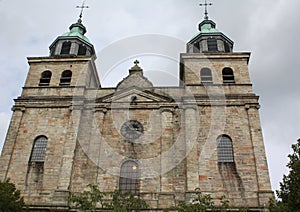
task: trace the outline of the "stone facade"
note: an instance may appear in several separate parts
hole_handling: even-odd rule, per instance
[[[138,63],[130,69],[128,77],[122,80],[116,88],[102,88],[94,62],[95,56],[56,56],[28,58],[30,68],[22,94],[15,102],[13,113],[0,161],[0,179],[10,179],[21,191],[27,204],[34,210],[58,210],[67,211],[69,207],[67,199],[70,193],[83,192],[88,184],[97,185],[101,191],[113,191],[121,187],[122,166],[127,160],[136,162],[139,175],[137,186],[138,194],[155,210],[173,207],[180,201],[189,201],[197,187],[203,192],[210,194],[217,201],[224,194],[234,206],[251,208],[257,211],[264,210],[272,194],[259,117],[259,109],[258,96],[253,93],[248,70],[249,53],[217,52],[199,53],[181,53],[180,58],[180,82],[178,87],[155,87],[144,75]],[[121,133],[122,126],[129,120],[137,120],[143,127],[141,134],[134,140]],[[48,139],[42,162],[33,161],[32,157],[35,141],[42,135]],[[217,139],[224,136],[232,141],[232,161],[225,162],[220,159],[222,153]],[[40,86],[41,76],[46,69],[52,71],[51,80],[47,86]],[[68,85],[61,85],[62,72],[69,69],[72,73],[71,80]],[[209,68],[211,72],[211,83],[203,83],[201,73],[202,68]],[[228,83],[224,81],[224,68],[230,68],[233,72],[234,82]]]

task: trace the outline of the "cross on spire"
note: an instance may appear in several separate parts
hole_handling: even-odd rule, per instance
[[[140,62],[137,60],[135,60],[134,63],[137,67]]]
[[[198,4],[201,6],[204,6],[205,7],[205,11],[204,15],[205,13],[204,19],[206,20],[210,19],[208,17],[208,12],[207,8],[208,6],[212,6],[214,4],[210,3],[207,3],[207,0],[205,0],[205,1],[204,5],[203,3]]]
[[[81,10],[80,15],[79,16],[81,20],[83,14],[83,10],[88,8],[90,7],[85,5],[86,0],[83,0],[82,5],[81,6],[77,6],[76,8],[80,8]]]

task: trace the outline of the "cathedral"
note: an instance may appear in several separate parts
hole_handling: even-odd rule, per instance
[[[70,206],[68,200],[69,196],[86,190],[88,184],[96,185],[102,193],[118,190],[131,192],[145,200],[153,211],[160,211],[177,205],[179,201],[190,202],[197,187],[205,194],[210,194],[216,203],[224,195],[234,207],[248,208],[252,211],[265,211],[272,194],[259,115],[258,96],[253,92],[248,67],[250,52],[233,52],[234,42],[216,28],[216,24],[206,16],[199,26],[199,33],[186,43],[186,52],[178,54],[179,60],[179,78],[177,86],[155,87],[143,72],[142,61],[133,61],[126,78],[120,80],[116,87],[110,88],[102,87],[95,63],[96,57],[94,46],[85,35],[87,31],[80,16],[77,22],[71,25],[68,32],[56,38],[50,46],[49,57],[28,57],[29,69],[26,81],[21,94],[15,101],[11,120],[0,160],[0,180],[10,179],[20,191],[30,211],[70,211]]]

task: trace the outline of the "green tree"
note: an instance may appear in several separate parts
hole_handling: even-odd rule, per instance
[[[180,212],[198,212],[196,211],[202,212],[206,211],[208,209],[212,210],[210,211],[215,211],[215,208],[214,203],[211,196],[208,194],[203,194],[198,187],[195,191],[195,197],[193,198],[191,203],[179,202],[177,210]]]
[[[98,190],[98,188],[94,185],[90,185],[90,183],[87,187],[89,188],[89,191],[84,191],[84,192],[79,194],[75,194],[71,195],[70,199],[68,200],[72,203],[72,207],[81,211],[85,212],[92,211],[95,209],[96,209],[97,203],[99,203],[103,206],[103,202],[104,194]]]
[[[111,200],[107,205],[106,207],[110,209],[113,209],[113,211],[118,212],[125,212],[135,210],[144,209],[148,208],[148,206],[146,202],[138,197],[131,193],[124,193],[117,190],[111,193],[110,192]]]
[[[208,210],[213,212],[214,211],[228,211],[229,207],[230,208],[228,199],[227,201],[225,197],[226,196],[222,196],[220,200],[221,204],[221,207],[216,207],[211,195],[202,193],[199,188],[195,189],[195,196],[190,203],[183,202],[179,202],[178,206],[175,209],[179,211],[180,212],[204,212]]]
[[[175,210],[179,212],[204,212],[208,211],[213,212],[224,212],[235,211],[246,212],[249,210],[246,208],[235,208],[231,206],[229,200],[224,196],[223,196],[219,199],[220,201],[220,205],[216,206],[211,195],[202,193],[198,187],[196,190],[195,188],[195,195],[191,202],[189,203],[183,202],[179,202],[178,206],[173,208]]]
[[[283,178],[282,182],[280,184],[280,190],[277,190],[276,193],[279,199],[280,200],[271,200],[270,202],[270,206],[269,208],[271,212],[300,212],[300,139],[298,139],[297,143],[292,145],[293,153],[288,155],[288,156],[290,160],[287,166],[290,170],[288,175],[284,175]]]
[[[5,181],[4,182],[0,181],[0,212],[18,212],[23,210],[21,209],[25,206],[24,201],[20,194],[20,191],[16,189],[15,185],[14,184],[9,182],[9,179]]]
[[[132,211],[136,211],[140,209],[147,209],[148,207],[147,203],[143,200],[131,193],[124,193],[117,190],[113,192],[105,192],[107,193],[102,192],[94,185],[88,185],[89,190],[82,193],[76,194],[71,195],[69,200],[71,204],[72,208],[77,209],[84,212],[88,212],[96,210],[97,206],[99,206],[106,211],[123,212]]]

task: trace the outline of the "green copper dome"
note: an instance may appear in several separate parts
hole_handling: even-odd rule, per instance
[[[81,16],[76,23],[72,24],[69,28],[70,31],[56,38],[56,39],[50,46],[50,55],[53,56],[73,56],[71,57],[78,56],[94,56],[95,54],[95,50],[92,44],[89,39],[84,35],[87,31],[85,27],[82,23],[82,21]]]
[[[225,52],[227,53],[232,52],[233,48],[233,41],[231,40],[225,35],[216,28],[216,24],[206,16],[204,20],[199,24],[199,30],[200,32],[189,41],[187,45],[187,51],[188,53],[192,53],[215,52]]]
[[[77,23],[71,25],[69,29],[70,29],[70,31],[66,33],[65,33],[61,36],[68,37],[78,37],[89,43],[90,43],[90,40],[85,36],[83,35],[87,32],[85,27],[82,23],[82,20],[80,19],[78,19]]]
[[[215,23],[213,21],[209,20],[205,20],[199,24],[199,29],[201,32],[202,33],[213,33],[220,32],[214,27],[216,27]]]

